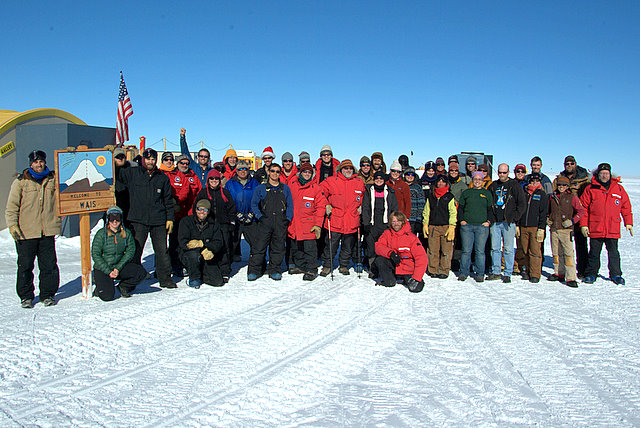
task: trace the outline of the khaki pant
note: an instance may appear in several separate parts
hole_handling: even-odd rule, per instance
[[[537,242],[536,237],[538,227],[520,227],[520,237],[524,258],[524,265],[526,268],[528,275],[532,278],[541,278],[542,259],[541,243]]]
[[[551,232],[551,241],[553,258],[554,274],[561,277],[564,276],[566,281],[577,281],[577,276],[576,267],[574,261],[574,247],[571,241],[571,229],[563,229]]]
[[[428,250],[428,272],[431,274],[443,274],[448,275],[451,267],[451,261],[453,252],[454,242],[446,240],[445,234],[449,226],[447,225],[437,226],[433,226],[429,225]]]

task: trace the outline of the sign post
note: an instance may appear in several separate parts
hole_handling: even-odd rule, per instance
[[[115,204],[114,187],[114,179],[115,171],[112,152],[105,149],[89,149],[85,146],[78,146],[77,151],[55,150],[56,188],[58,196],[58,216],[79,214],[79,220],[81,251],[81,266],[82,294],[85,299],[91,297],[91,268],[90,213],[104,211]]]

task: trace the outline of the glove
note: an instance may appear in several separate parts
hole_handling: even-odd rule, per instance
[[[245,222],[246,224],[250,224],[253,220],[255,217],[254,213],[253,212],[249,212],[246,214],[246,218]]]
[[[570,219],[566,219],[562,222],[562,226],[565,228],[568,228],[572,226],[573,225],[573,221]]]
[[[113,152],[115,148],[115,146],[113,145],[105,145],[103,149],[108,150],[111,152]],[[69,151],[68,149],[70,148],[67,148],[68,152]]]
[[[332,210],[332,206],[329,204],[327,204],[326,207],[326,213],[327,217],[330,217],[331,215]]]
[[[408,288],[410,292],[416,293],[421,292],[424,287],[424,281],[422,280],[418,281],[412,277],[410,277],[407,281],[406,283]]]
[[[553,222],[551,218],[547,218],[546,222],[548,226],[552,226],[553,224]]]
[[[629,232],[632,237],[633,235],[633,225],[626,225],[626,228]]]
[[[521,235],[519,226],[516,226],[516,234],[515,232],[516,238],[520,238]]]
[[[186,245],[188,249],[193,249],[200,248],[204,246],[204,244],[202,240],[190,240]]]
[[[68,146],[67,148],[66,146],[66,151],[69,152],[75,152],[76,150],[76,148],[72,146]]]
[[[542,243],[544,241],[545,233],[544,235],[545,230],[543,229],[537,229],[536,234],[536,240],[538,243]]]
[[[584,237],[589,237],[590,235],[588,226],[582,226],[580,229]]]
[[[210,250],[205,248],[201,252],[201,254],[204,260],[208,261],[212,259],[214,257],[214,253]]]
[[[238,221],[239,222],[246,223],[246,220],[245,215],[241,212],[237,212],[236,214],[236,218]]]
[[[310,232],[312,232],[315,234],[315,238],[316,240],[320,238],[321,232],[321,230],[319,226],[315,226],[315,224],[310,230]]]
[[[17,224],[10,226],[9,230],[11,235],[15,241],[21,240],[25,239],[25,238],[20,228]]]
[[[391,260],[396,266],[399,265],[401,262],[401,257],[394,251],[389,254],[390,261]]]
[[[445,237],[447,241],[453,241],[455,237],[455,226],[453,225],[449,225],[447,230],[445,233]]]
[[[173,230],[173,221],[167,221],[166,224],[166,228],[167,234],[171,234]]]
[[[426,238],[428,238],[429,233],[428,228],[429,225],[426,223],[424,223],[423,226],[423,236]]]

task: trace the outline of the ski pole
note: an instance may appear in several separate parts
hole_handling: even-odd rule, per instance
[[[330,253],[330,272],[332,282],[334,280],[333,267],[333,258],[332,243],[331,230],[330,215],[327,216],[328,232],[329,243]]]

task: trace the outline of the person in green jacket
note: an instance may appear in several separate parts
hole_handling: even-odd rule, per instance
[[[96,286],[93,294],[104,301],[111,301],[115,298],[114,280],[119,280],[118,288],[122,297],[130,297],[131,292],[146,276],[146,270],[140,265],[132,262],[135,251],[135,241],[131,231],[122,226],[122,210],[116,205],[107,210],[107,224],[97,232],[92,243],[91,252],[94,265],[93,275]]]
[[[484,178],[481,172],[477,171],[472,174],[472,181],[473,187],[464,191],[461,196],[458,209],[458,219],[460,219],[462,244],[462,252],[461,265],[458,280],[465,281],[470,274],[471,256],[472,248],[475,253],[475,261],[474,268],[476,282],[483,282],[485,269],[485,247],[489,232],[490,225],[494,218],[492,208],[493,200],[492,193],[482,187]]]

